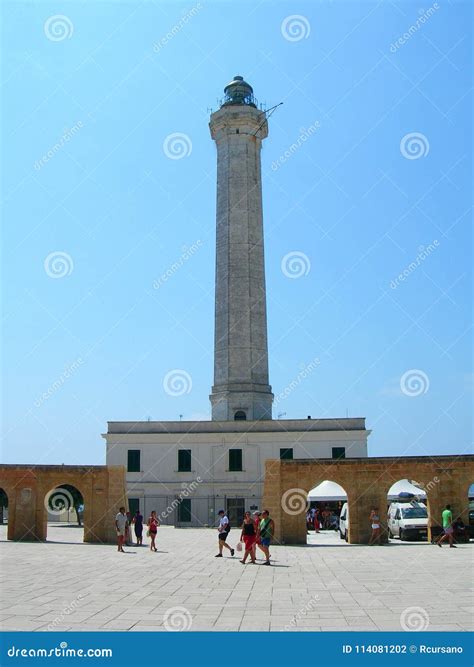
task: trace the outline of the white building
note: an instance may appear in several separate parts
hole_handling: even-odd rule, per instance
[[[161,516],[162,522],[178,525],[213,525],[218,509],[227,508],[232,523],[240,523],[244,509],[260,509],[266,459],[361,457],[367,456],[367,432],[364,418],[288,420],[272,420],[273,393],[269,381],[262,194],[260,154],[263,140],[268,136],[267,113],[258,108],[251,86],[237,75],[224,90],[225,96],[219,109],[210,116],[210,129],[217,148],[216,263],[215,299],[214,381],[211,392],[212,422],[108,422],[106,463],[110,465],[126,465],[127,483],[131,512],[138,507],[147,516],[154,508]]]
[[[107,464],[127,466],[126,478],[131,512],[138,507],[146,516],[153,510],[157,511],[163,523],[184,526],[213,525],[218,509],[227,508],[234,525],[240,521],[244,509],[261,509],[265,463],[266,459],[361,457],[367,456],[367,438],[371,431],[366,431],[364,418],[347,419],[265,420],[260,421],[136,422],[108,422],[108,432],[104,436],[107,443]]]

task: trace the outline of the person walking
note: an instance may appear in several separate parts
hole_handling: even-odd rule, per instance
[[[255,559],[256,557],[256,551],[257,545],[261,550],[261,544],[260,539],[258,534],[259,530],[259,526],[261,518],[261,512],[257,511],[253,512],[254,521],[255,535],[255,539],[253,547],[253,554]]]
[[[245,550],[243,558],[240,562],[245,565],[248,556],[250,556],[252,564],[256,564],[254,547],[256,536],[255,524],[249,511],[245,511],[240,540],[245,542]]]
[[[321,524],[320,521],[320,513],[318,509],[315,512],[313,521],[315,533],[319,533],[320,531]]]
[[[450,504],[447,504],[445,508],[442,513],[442,521],[443,533],[436,543],[440,547],[442,547],[442,542],[448,539],[450,548],[458,548],[453,544],[454,540],[454,536],[453,517]]]
[[[231,528],[229,520],[224,510],[220,510],[218,513],[219,518],[218,533],[218,543],[219,553],[214,557],[223,557],[222,552],[224,547],[230,550],[232,558],[234,555],[235,551],[226,541]]]
[[[155,541],[159,524],[158,519],[156,515],[156,511],[152,511],[147,523],[148,527],[148,531],[151,541],[150,546],[150,550],[157,552],[157,547],[156,549]]]
[[[126,532],[128,523],[127,518],[125,511],[125,507],[120,507],[119,512],[115,518],[115,523],[116,531],[117,535],[118,551],[124,553],[123,546],[125,539]]]
[[[369,541],[369,546],[373,545],[376,540],[379,547],[381,544],[381,525],[380,518],[378,512],[378,508],[374,507],[370,514],[369,519],[371,523],[371,527],[372,531]]]
[[[270,544],[274,534],[274,521],[270,517],[268,509],[262,512],[262,518],[259,525],[258,536],[260,539],[260,548],[264,552],[265,558],[265,562],[262,564],[267,566],[271,565],[270,560],[270,555],[269,550]]]
[[[143,516],[138,509],[132,521],[134,526],[134,530],[137,541],[137,545],[142,545],[143,543],[142,539],[143,529]]]
[[[128,546],[133,546],[133,539],[131,534],[131,530],[132,518],[130,511],[127,511],[126,514],[127,519],[127,523],[125,537],[125,544]]]

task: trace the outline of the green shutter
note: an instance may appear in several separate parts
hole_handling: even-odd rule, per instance
[[[140,450],[128,450],[127,471],[130,472],[140,472]]]
[[[345,447],[333,447],[332,450],[332,458],[335,459],[345,459]]]
[[[280,459],[283,460],[293,460],[293,448],[281,448],[280,451]]]
[[[242,471],[242,449],[230,449],[229,452],[229,471]]]
[[[178,508],[178,522],[191,522],[191,499],[181,499]]]
[[[182,449],[178,451],[178,472],[191,472],[191,450],[186,450]]]

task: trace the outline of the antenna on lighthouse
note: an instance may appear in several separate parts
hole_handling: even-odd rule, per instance
[[[259,131],[268,118],[272,115],[277,108],[283,104],[283,102],[281,102],[267,110],[263,110],[262,112],[265,116],[264,120],[262,122],[257,129],[254,133],[253,133],[255,137]]]

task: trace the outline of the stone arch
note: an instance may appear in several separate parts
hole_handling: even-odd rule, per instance
[[[84,527],[79,510],[80,505],[83,508],[82,515],[83,518],[86,511],[86,506],[84,494],[76,484],[72,484],[67,481],[64,481],[54,486],[53,488],[46,492],[43,502],[46,516],[45,535],[45,539],[47,539],[48,524],[51,525],[55,516],[60,522],[67,521],[70,523],[76,523],[70,520],[70,512],[72,511],[76,517],[78,526],[84,530]]]
[[[431,539],[432,528],[439,526],[443,505],[451,503],[455,513],[458,509],[465,523],[469,521],[465,490],[474,477],[474,456],[468,455],[448,456],[385,457],[336,460],[320,459],[267,460],[264,488],[264,503],[270,510],[276,522],[275,538],[282,543],[304,544],[306,540],[305,526],[298,517],[282,510],[282,503],[289,493],[298,491],[306,497],[309,490],[315,486],[318,480],[330,479],[341,485],[346,491],[351,508],[349,526],[349,543],[368,543],[371,531],[369,517],[372,507],[387,508],[387,492],[395,481],[406,478],[414,479],[426,490],[429,515],[428,539]],[[380,512],[382,528],[387,537],[386,512]]]
[[[126,506],[125,468],[121,466],[60,466],[0,465],[0,486],[7,491],[9,498],[9,512],[8,539],[19,541],[42,541],[46,540],[47,522],[47,506],[44,501],[47,494],[50,490],[65,484],[75,487],[82,495],[84,502],[84,512],[83,521],[85,542],[106,543],[115,542],[114,518],[120,504]]]
[[[3,525],[5,522],[5,518],[8,511],[8,507],[9,499],[8,492],[2,487],[0,487],[0,525]]]
[[[328,524],[331,526],[330,531],[332,527],[337,525],[337,534],[339,534],[339,519],[342,508],[349,505],[349,497],[345,487],[332,479],[324,479],[323,481],[316,483],[308,493],[308,501],[309,507],[319,510],[320,531],[328,530]],[[340,488],[335,490],[331,489],[329,495],[327,487],[333,484],[337,484]],[[311,538],[310,533],[306,542],[314,544],[315,542]],[[344,534],[340,536],[348,535],[349,527],[347,524],[347,531],[344,525]],[[330,516],[326,518],[324,514],[328,509]],[[314,497],[319,492],[321,495],[319,500]],[[311,491],[314,495],[312,500]]]

